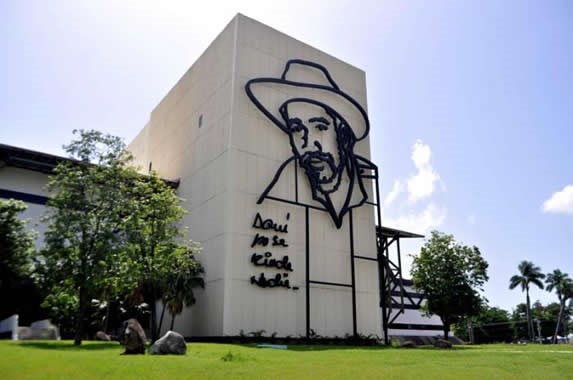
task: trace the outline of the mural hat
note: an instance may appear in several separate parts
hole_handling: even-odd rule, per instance
[[[247,95],[260,111],[282,130],[288,133],[288,129],[279,111],[280,106],[289,100],[310,100],[314,103],[324,104],[336,111],[348,123],[358,141],[365,138],[369,130],[369,121],[365,110],[354,98],[342,91],[330,75],[326,68],[316,63],[298,59],[288,60],[281,78],[264,77],[251,79],[246,83],[245,88]]]

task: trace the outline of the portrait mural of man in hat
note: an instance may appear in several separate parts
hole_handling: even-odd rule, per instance
[[[337,228],[342,227],[344,215],[352,208],[361,206],[368,198],[363,176],[375,167],[370,161],[354,153],[356,143],[365,138],[369,130],[369,121],[365,111],[356,100],[341,90],[324,67],[315,63],[302,60],[289,60],[280,78],[255,78],[248,81],[245,87],[248,96],[255,106],[275,125],[287,134],[293,155],[280,165],[273,179],[260,196],[257,203],[262,203],[269,195],[289,165],[294,165],[305,174],[310,190],[311,198],[326,210]],[[303,80],[296,77],[299,73],[313,76],[311,80]],[[288,201],[298,203],[304,203],[297,199]],[[263,87],[268,91],[263,96]],[[269,88],[273,93],[269,97]],[[270,105],[272,100],[276,106]]]

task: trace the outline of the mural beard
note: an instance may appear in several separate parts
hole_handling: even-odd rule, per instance
[[[261,204],[267,198],[307,207],[316,201],[320,206],[311,205],[311,207],[328,211],[336,228],[340,229],[345,215],[352,209],[363,205],[369,199],[363,178],[372,179],[371,171],[377,170],[376,166],[367,159],[354,153],[354,144],[367,137],[370,125],[366,112],[358,102],[339,88],[324,66],[312,62],[298,59],[288,60],[281,77],[263,77],[250,79],[245,85],[245,90],[252,103],[277,127],[288,135],[293,155],[281,164],[271,181],[257,200],[257,204]],[[294,192],[285,198],[285,194],[271,193],[279,181],[284,182],[287,178],[281,179],[282,173],[290,164],[294,164]],[[304,169],[311,192],[298,194],[299,184],[296,168]],[[322,74],[322,78],[316,75],[311,81],[299,79],[297,74],[306,73]],[[306,200],[307,195],[311,195],[311,201]]]
[[[341,164],[337,165],[335,158],[331,153],[319,151],[307,151],[300,156],[299,161],[300,165],[305,171],[311,184],[315,184],[319,191],[325,194],[333,193],[338,189],[342,176],[343,165]]]

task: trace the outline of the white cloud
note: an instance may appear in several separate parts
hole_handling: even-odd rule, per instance
[[[383,203],[384,207],[389,207],[393,202],[404,190],[404,186],[400,180],[395,180],[392,189],[384,199]]]
[[[560,191],[553,193],[552,196],[543,203],[542,208],[543,212],[550,213],[560,213],[573,214],[573,185],[567,185]]]
[[[436,183],[441,179],[430,163],[431,155],[431,148],[420,140],[417,140],[413,146],[411,158],[417,170],[417,173],[409,178],[407,182],[408,199],[413,203],[417,201],[428,197],[435,191]],[[445,189],[445,184],[441,186]]]
[[[417,168],[421,168],[429,165],[431,156],[431,150],[429,146],[425,144],[419,139],[417,139],[413,147],[411,158]]]
[[[445,220],[447,212],[446,208],[439,207],[432,203],[430,203],[425,209],[418,213],[413,213],[405,214],[395,219],[390,217],[386,218],[382,221],[384,226],[400,229],[411,232],[424,234],[440,226]]]
[[[412,146],[411,159],[416,169],[416,173],[412,174],[409,178],[398,179],[394,180],[392,188],[384,199],[384,214],[382,220],[383,225],[416,233],[425,234],[443,224],[446,218],[447,211],[446,208],[438,206],[429,200],[425,208],[421,209],[417,206],[414,210],[414,204],[419,201],[429,198],[436,190],[438,183],[441,183],[441,189],[445,192],[445,186],[431,164],[431,147],[418,139]],[[387,211],[390,207],[402,193],[407,193],[408,197],[408,202],[399,204],[400,207],[394,209],[393,215],[400,215],[396,218],[386,217]]]

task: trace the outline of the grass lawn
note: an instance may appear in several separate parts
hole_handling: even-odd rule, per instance
[[[116,343],[84,342],[81,347],[74,347],[71,341],[56,342],[52,341],[20,342],[0,341],[0,379],[101,379],[105,378],[128,379],[301,379],[358,379],[391,378],[408,379],[573,379],[573,345],[503,345],[457,346],[450,350],[440,350],[432,348],[400,349],[383,347],[289,346],[288,350],[260,349],[252,345],[241,345],[196,343],[188,344],[188,353],[184,356],[119,356],[123,349]]]

